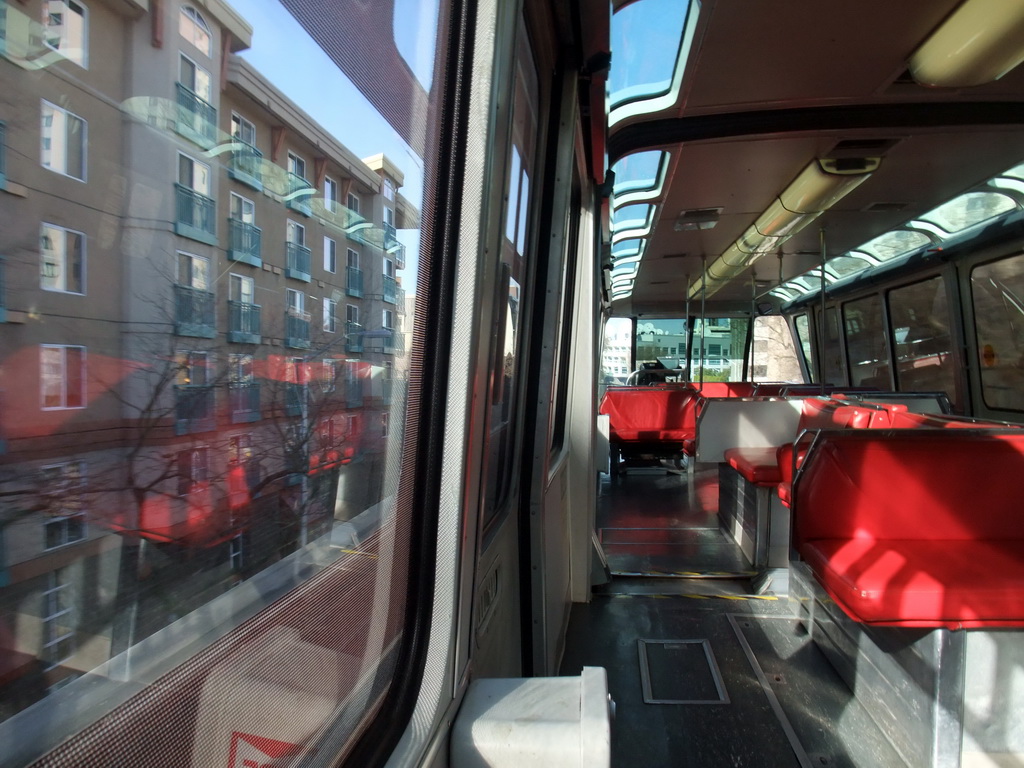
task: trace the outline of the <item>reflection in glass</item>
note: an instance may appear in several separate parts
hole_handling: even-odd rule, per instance
[[[1024,255],[1016,255],[1005,259],[976,267],[971,273],[971,289],[976,329],[976,342],[984,402],[989,408],[1019,411],[1024,410]]]
[[[890,332],[895,345],[897,389],[905,391],[945,392],[954,408],[957,406],[954,362],[951,351],[952,347],[949,315],[945,282],[940,276],[890,291],[888,295]]]
[[[253,752],[268,738],[297,754],[337,755],[390,684],[402,627],[409,512],[397,506],[409,381],[417,376],[409,350],[415,319],[417,228],[434,164],[428,147],[375,111],[312,34],[322,19],[297,20],[278,0],[241,0],[237,3],[131,3],[139,13],[124,15],[105,4],[67,1],[26,4],[55,65],[24,69],[5,60],[3,146],[24,151],[3,153],[0,182],[31,190],[30,203],[13,194],[0,198],[0,242],[8,323],[0,325],[0,358],[5,376],[0,441],[0,763],[17,753],[23,765],[55,747],[66,764],[108,764],[97,743],[116,743],[124,765],[189,765],[274,762]],[[385,59],[401,63],[392,30],[429,85],[435,49],[445,50],[437,0],[401,0],[404,16],[359,15],[343,4],[311,4],[343,15],[344,29],[373,41]],[[424,135],[435,135],[434,93],[396,94],[393,80],[374,70],[374,83]],[[103,41],[103,66],[87,67],[88,40]],[[348,256],[344,271],[330,242]],[[92,725],[97,739],[74,731]]]

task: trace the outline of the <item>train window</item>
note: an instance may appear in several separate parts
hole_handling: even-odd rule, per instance
[[[883,329],[882,302],[880,296],[874,295],[859,300],[848,302],[842,306],[847,350],[847,359],[850,375],[850,384],[854,386],[868,386],[886,390],[890,388],[890,365],[887,351],[886,336]]]
[[[835,307],[828,307],[825,315],[826,321],[824,334],[818,333],[819,342],[822,346],[821,354],[824,361],[824,382],[830,384],[846,384],[845,363],[842,350],[839,327],[838,313]],[[815,313],[815,317],[818,324],[817,329],[821,328],[821,315],[820,310]],[[823,335],[824,342],[819,341]]]
[[[857,249],[880,261],[886,261],[894,258],[931,243],[931,239],[923,232],[907,230],[894,230],[881,235]]]
[[[793,381],[802,381],[802,375],[793,337],[783,315],[755,317],[754,322],[749,364],[749,380],[768,382]]]
[[[605,385],[618,385],[625,384],[632,370],[631,354],[633,329],[632,322],[629,318],[609,318],[604,325],[603,344],[601,356],[601,383]]]
[[[741,380],[743,376],[743,365],[748,324],[749,318],[737,318],[720,317],[706,319],[703,323],[698,319],[694,325],[691,356],[690,378],[694,381],[734,381]]]
[[[635,330],[636,364],[639,369],[671,369],[686,368],[687,323],[684,318],[665,318],[638,322]],[[694,361],[694,372],[698,363]],[[721,349],[717,351],[720,358]],[[693,343],[697,343],[696,335]]]
[[[808,372],[810,382],[818,382],[816,358],[813,353],[810,335],[809,321],[807,314],[802,314],[795,317],[794,325],[805,367]]]
[[[922,221],[936,225],[947,233],[953,234],[1012,210],[1018,206],[1009,196],[993,192],[972,192],[960,196],[936,208],[919,218]]]
[[[535,166],[538,124],[537,107],[539,86],[532,53],[525,30],[521,26],[519,51],[512,116],[512,140],[508,161],[504,235],[500,251],[501,261],[495,299],[494,355],[492,364],[491,405],[485,510],[485,526],[489,527],[504,507],[512,488],[516,467],[512,457],[517,437],[514,420],[514,408],[520,383],[524,288],[531,251],[527,242],[528,222],[532,206],[531,179]]]
[[[657,198],[661,193],[667,169],[668,153],[661,151],[645,151],[628,155],[616,162],[612,169],[615,174],[614,190],[616,206],[623,206],[633,202]]]
[[[895,344],[896,374],[897,389],[905,391],[944,391],[956,407],[956,392],[949,313],[945,281],[938,276],[931,279],[893,290],[888,293],[889,313],[889,333]]]
[[[5,66],[2,144],[20,147],[16,163],[0,151],[0,183],[31,192],[0,196],[0,251],[6,284],[0,318],[0,363],[4,372],[0,440],[0,763],[6,765],[246,765],[338,763],[403,674],[413,526],[431,513],[413,504],[420,432],[421,358],[412,348],[434,291],[437,259],[417,230],[437,228],[435,190],[448,187],[440,159],[442,88],[454,87],[434,53],[450,51],[445,23],[456,16],[444,0],[403,0],[366,10],[362,4],[296,0],[131,3],[46,1],[25,5],[41,35],[25,27],[18,46],[3,46],[4,1],[0,0],[0,66]],[[501,321],[515,324],[523,266],[511,269]],[[102,66],[85,67],[90,41],[102,44]],[[325,258],[311,257],[310,245],[324,242]],[[348,270],[338,268],[335,250],[348,254]]]
[[[610,104],[612,108],[609,117],[610,126],[633,115],[665,108],[675,103],[682,81],[685,65],[693,39],[700,7],[698,0],[683,4],[673,0],[647,0],[623,6],[613,14],[611,28],[611,49],[615,51],[630,51],[628,39],[641,37],[649,42],[644,58],[635,60],[626,59],[611,70],[609,77]]]
[[[978,266],[971,272],[971,286],[983,400],[989,408],[1020,411],[1024,410],[1024,253],[1001,260]]]

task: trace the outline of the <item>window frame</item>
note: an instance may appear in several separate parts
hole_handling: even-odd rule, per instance
[[[87,258],[87,235],[83,232],[44,221],[40,223],[41,232],[40,243],[40,258],[41,262],[40,279],[40,286],[42,290],[50,292],[85,296],[87,292],[86,274]],[[67,234],[72,233],[79,236],[81,246],[78,259],[80,290],[74,290],[53,286],[49,288],[46,284],[47,277],[44,268],[46,263],[42,243],[42,231],[48,228],[61,232],[63,236],[62,263],[58,265],[60,275],[64,276],[63,285],[67,286],[67,276],[74,271],[68,264],[67,241]]]
[[[68,48],[62,49],[59,45],[55,46],[50,43],[49,31],[50,27],[48,23],[51,15],[48,11],[48,0],[44,0],[42,6],[43,18],[42,25],[43,29],[42,40],[45,46],[61,55],[66,60],[76,64],[84,69],[89,70],[89,11],[87,6],[79,0],[60,0],[60,4],[65,7],[65,12],[69,11],[71,5],[77,6],[82,11],[78,14],[82,20],[82,36],[80,48],[81,53],[80,57],[76,55],[68,55]],[[62,30],[59,36],[59,41],[63,42],[69,38]]]
[[[322,302],[323,308],[323,330],[327,333],[336,333],[337,329],[337,308],[338,302],[332,299],[325,297]]]
[[[231,127],[231,137],[239,140],[257,149],[256,139],[257,135],[255,124],[236,111],[232,110],[230,123]],[[249,141],[242,133],[245,128],[251,129],[252,137],[252,141]],[[235,131],[236,125],[238,126],[238,132]]]
[[[88,183],[88,121],[76,114],[45,99],[41,99],[40,163],[43,167],[52,172],[84,183]],[[49,128],[51,135],[47,136],[47,128],[45,121],[47,108],[64,116],[65,126],[61,140],[64,150],[63,154],[64,162],[62,167],[58,167],[49,163],[45,155],[46,152],[53,153],[53,123]],[[69,172],[67,161],[69,141],[68,124],[67,120],[68,115],[81,123],[80,137],[81,177]],[[49,149],[44,145],[48,137],[51,143]]]
[[[44,344],[39,344],[40,352],[40,410],[47,411],[78,410],[86,408],[88,404],[87,365],[87,347],[79,345]],[[61,384],[60,405],[46,405],[46,382],[47,376],[43,351],[47,349],[56,349],[61,350],[60,363],[60,380]],[[80,371],[78,375],[81,389],[79,393],[80,405],[68,405],[68,366],[67,351],[70,349],[80,350],[81,358],[79,362]]]
[[[188,42],[195,48],[209,58],[212,58],[213,44],[213,31],[199,11],[193,5],[184,5],[180,8],[178,29],[179,36]],[[205,49],[198,44],[195,38],[186,35],[183,27],[187,23],[193,30],[197,30],[206,34],[208,44]]]
[[[324,235],[324,271],[333,274],[337,274],[337,241],[333,238]]]

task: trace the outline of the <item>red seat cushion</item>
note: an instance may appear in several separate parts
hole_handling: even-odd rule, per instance
[[[679,442],[695,439],[695,408],[697,396],[693,390],[681,388],[639,387],[609,389],[602,400],[599,413],[609,415],[610,427],[610,436],[613,442]]]
[[[1019,542],[932,540],[879,540],[866,537],[847,539],[822,539],[806,543],[801,549],[801,554],[827,592],[852,619],[864,623],[913,627],[947,627],[952,629],[985,626],[1024,626],[1024,562],[1019,554]]]
[[[725,450],[724,459],[745,478],[750,482],[759,485],[776,485],[781,481],[782,477],[776,457],[777,447],[749,448],[738,447]]]

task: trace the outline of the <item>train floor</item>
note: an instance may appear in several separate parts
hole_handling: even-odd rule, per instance
[[[701,768],[794,767],[804,768],[895,767],[904,764],[809,637],[787,597],[755,593],[753,572],[737,546],[718,527],[717,467],[687,473],[657,468],[636,469],[612,479],[604,475],[598,506],[598,533],[612,574],[611,582],[595,587],[591,603],[573,606],[561,673],[577,675],[583,666],[605,667],[617,712],[612,727],[612,768],[693,766]]]

